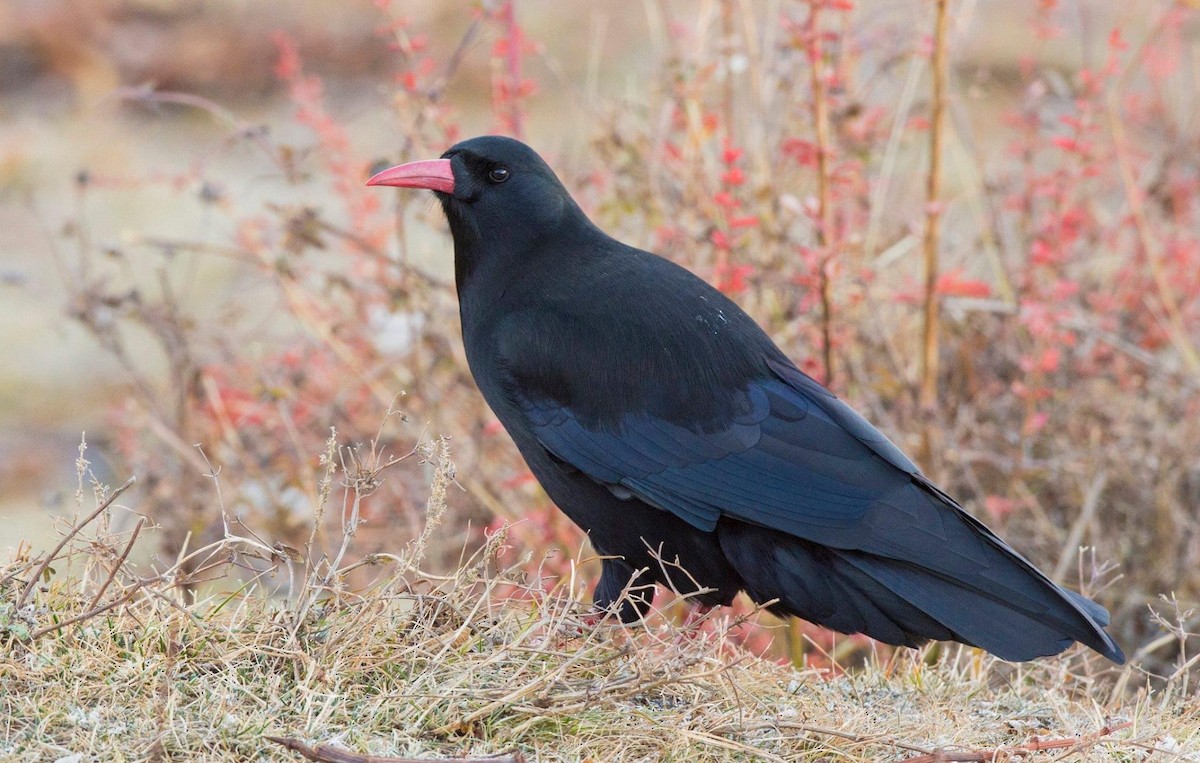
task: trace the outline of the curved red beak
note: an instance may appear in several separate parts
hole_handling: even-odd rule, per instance
[[[436,159],[411,162],[390,168],[376,174],[367,181],[367,186],[388,186],[427,189],[452,194],[455,184],[450,159]]]

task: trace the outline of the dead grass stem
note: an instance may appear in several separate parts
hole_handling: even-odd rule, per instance
[[[353,508],[396,460],[380,452],[322,460],[322,502],[329,499],[334,476],[340,476],[347,516],[335,561],[308,551],[282,548],[229,522],[223,539],[180,555],[173,566],[146,574],[130,558],[143,523],[122,534],[97,521],[127,488],[97,495],[97,508],[68,530],[54,553],[0,564],[0,756],[15,760],[59,759],[77,753],[99,760],[286,760],[298,753],[315,760],[373,761],[503,755],[512,760],[841,760],[977,761],[998,759],[1183,760],[1200,753],[1200,710],[1182,686],[1102,702],[1095,698],[1107,679],[1083,653],[1030,665],[1007,665],[968,649],[932,649],[874,658],[853,674],[801,671],[749,655],[733,639],[746,617],[711,615],[717,627],[707,631],[658,615],[646,626],[594,624],[572,585],[547,587],[522,564],[502,566],[503,531],[445,575],[422,569],[422,542],[444,509],[445,490],[455,474],[444,441],[415,451],[432,462],[428,530],[403,553],[352,560]],[[1169,625],[1182,649],[1190,638],[1185,614]]]

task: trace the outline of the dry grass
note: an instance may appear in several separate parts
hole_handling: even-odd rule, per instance
[[[139,475],[138,509],[156,522],[160,553],[174,559],[186,537],[194,549],[222,538],[224,529],[196,443],[221,473],[225,504],[265,536],[303,550],[318,487],[307,466],[333,423],[348,441],[368,441],[399,392],[411,425],[394,419],[382,432],[385,445],[405,449],[420,426],[454,439],[465,495],[453,501],[423,565],[441,571],[482,542],[481,529],[509,520],[516,547],[568,559],[583,536],[546,498],[475,388],[465,362],[443,215],[424,193],[381,194],[362,185],[372,158],[390,163],[438,155],[456,139],[514,122],[513,82],[526,74],[540,80],[543,116],[525,115],[532,139],[597,224],[623,241],[672,257],[730,293],[794,359],[922,461],[931,477],[1056,580],[1096,598],[1113,613],[1112,635],[1130,652],[1158,642],[1144,667],[1168,674],[1183,656],[1148,612],[1164,593],[1200,611],[1200,393],[1190,358],[1200,343],[1200,211],[1196,162],[1200,107],[1189,66],[1192,22],[1169,0],[1112,18],[1089,3],[1040,3],[1037,18],[949,2],[944,119],[934,119],[927,46],[934,4],[917,13],[896,0],[862,5],[801,0],[762,4],[707,0],[698,3],[643,2],[649,32],[631,38],[616,7],[598,13],[595,44],[535,47],[522,67],[505,41],[517,31],[503,13],[448,15],[446,24],[400,18],[400,3],[368,4],[388,45],[399,45],[389,77],[358,80],[371,106],[360,108],[335,78],[322,91],[320,45],[300,27],[276,37],[275,70],[290,107],[260,113],[235,100],[243,79],[209,95],[148,88],[145,77],[112,94],[128,118],[119,146],[139,157],[166,135],[172,147],[138,169],[86,162],[72,187],[40,193],[26,216],[41,223],[71,318],[124,372],[125,397],[103,425],[85,422],[114,472]],[[388,551],[420,534],[425,495],[419,469],[395,470],[369,504],[356,552]],[[642,49],[628,88],[599,88],[568,75],[585,55],[599,71],[619,62],[603,53],[609,12],[612,42]],[[927,291],[920,220],[939,221],[937,308]],[[7,453],[0,461],[0,486],[40,495],[45,479],[15,476]],[[1059,57],[1074,48],[1112,57],[1105,76]],[[930,124],[943,124],[940,187],[931,195],[921,186],[937,156]],[[486,83],[496,84],[490,113],[457,115],[447,104],[457,98],[487,103]],[[1170,47],[1189,50],[1172,76],[1150,52]],[[185,126],[205,119],[218,127],[184,146]],[[797,638],[776,638],[774,655],[801,658]],[[936,381],[937,415],[920,399],[929,382]],[[44,291],[29,290],[25,305],[54,303]],[[1048,24],[1070,29],[1069,39],[1044,36]],[[922,327],[931,310],[938,319],[936,341]],[[978,57],[1000,40],[1003,60]],[[921,377],[931,349],[940,372]]]
[[[397,460],[374,451],[338,455],[331,438],[319,513],[341,498],[342,535],[324,556],[270,542],[226,516],[225,537],[156,570],[129,561],[139,524],[122,532],[117,493],[93,482],[96,509],[82,511],[55,554],[21,555],[0,567],[0,756],[7,760],[293,760],[296,755],[267,740],[268,735],[326,743],[373,755],[456,756],[520,752],[532,760],[993,760],[1023,756],[1093,760],[1200,760],[1200,705],[1188,701],[1187,670],[1153,692],[1121,699],[1119,674],[1082,652],[1032,665],[1010,666],[965,648],[906,652],[844,674],[801,672],[750,656],[728,638],[742,623],[719,615],[681,627],[660,616],[647,628],[590,623],[573,578],[547,591],[525,563],[500,565],[509,551],[502,531],[447,575],[422,571],[423,543],[435,529],[455,473],[444,443],[414,449],[432,473],[427,531],[399,553],[352,560],[358,508]]]

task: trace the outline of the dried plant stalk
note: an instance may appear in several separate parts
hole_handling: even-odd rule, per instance
[[[942,213],[941,184],[947,68],[947,46],[948,0],[936,0],[932,58],[931,62],[932,82],[929,142],[929,161],[926,188],[925,226],[923,240],[924,268],[923,321],[920,381],[918,403],[924,421],[920,459],[926,469],[932,471],[936,455],[934,419],[938,401],[939,303],[938,291],[939,251]]]

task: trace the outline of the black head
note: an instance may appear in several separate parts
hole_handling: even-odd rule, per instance
[[[540,242],[573,227],[591,225],[552,170],[538,154],[522,142],[502,136],[482,136],[463,141],[450,148],[437,160],[414,162],[386,170],[369,179],[368,185],[387,185],[429,189],[435,192],[446,214],[455,243],[456,265],[460,290],[466,276],[483,260],[501,261],[529,254],[538,248]]]
[[[450,160],[455,182],[453,193],[438,193],[457,244],[461,238],[487,243],[489,239],[525,238],[540,232],[552,232],[562,221],[564,216],[579,211],[569,194],[552,170],[538,154],[521,142],[501,136],[484,136],[460,142],[444,153],[442,158]]]

